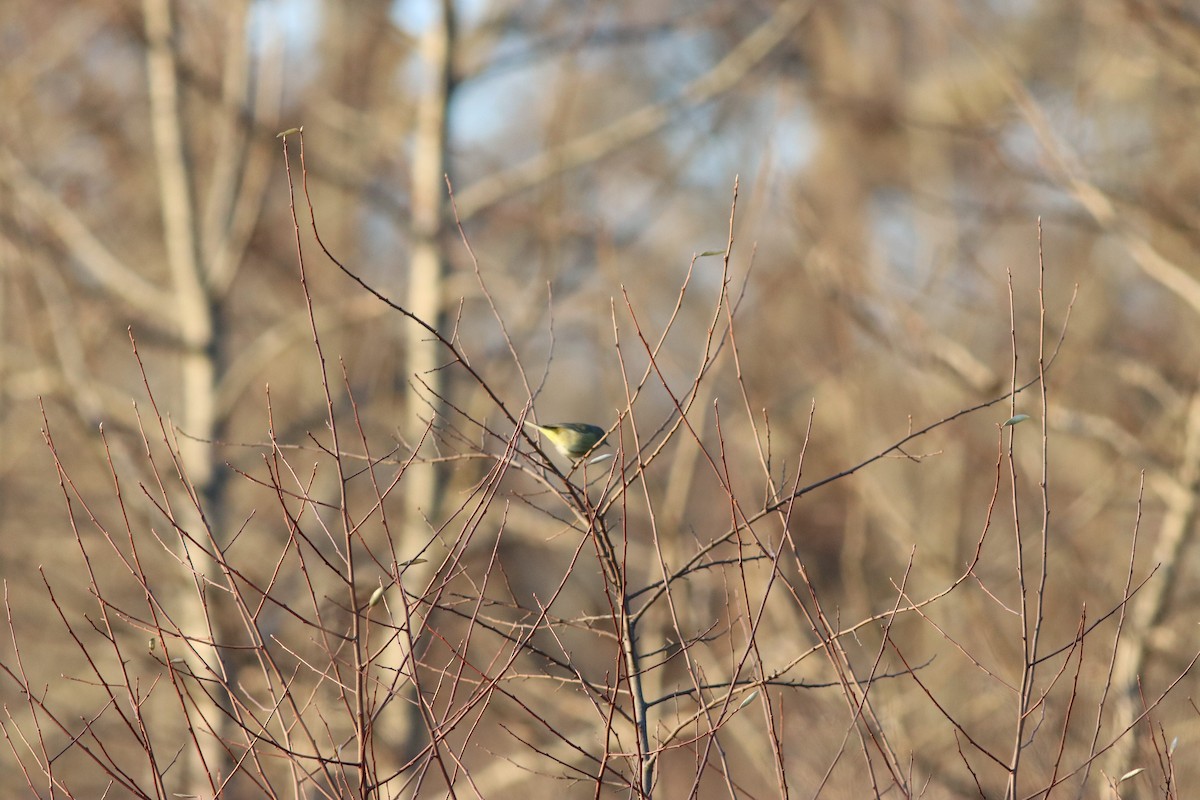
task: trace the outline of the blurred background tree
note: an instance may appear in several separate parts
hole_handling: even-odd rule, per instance
[[[742,183],[736,225],[740,282],[739,364],[720,360],[691,424],[715,437],[713,409],[742,406],[739,375],[756,407],[769,410],[776,477],[791,478],[815,406],[805,476],[833,474],[923,424],[1003,392],[1010,371],[1009,275],[1019,298],[1037,291],[1037,217],[1044,225],[1047,305],[1059,316],[1078,286],[1067,344],[1052,374],[1052,566],[1069,578],[1049,601],[1048,627],[1060,640],[1073,635],[1081,606],[1098,609],[1122,591],[1140,472],[1148,476],[1136,575],[1164,565],[1135,600],[1113,680],[1118,703],[1099,725],[1113,736],[1140,714],[1138,688],[1152,696],[1185,667],[1194,650],[1196,492],[1200,489],[1200,398],[1197,371],[1198,260],[1200,19],[1187,4],[1161,0],[1005,4],[932,2],[574,2],[86,0],[11,0],[0,7],[0,375],[0,527],[0,571],[23,627],[43,625],[41,564],[55,582],[71,580],[60,492],[39,429],[42,396],[83,490],[107,491],[112,482],[94,431],[103,422],[119,466],[147,479],[130,398],[145,396],[126,330],[132,329],[162,412],[175,424],[182,472],[208,512],[203,520],[181,510],[177,525],[244,548],[273,533],[235,472],[260,464],[269,383],[276,438],[301,445],[326,417],[296,263],[277,132],[303,124],[310,189],[325,245],[367,281],[458,342],[514,408],[530,396],[524,377],[505,365],[510,344],[530,373],[539,422],[579,419],[609,425],[626,400],[612,333],[624,286],[644,325],[664,326],[694,254],[724,247],[734,175]],[[805,499],[788,521],[815,582],[847,620],[883,610],[914,546],[921,565],[909,592],[932,592],[959,574],[976,544],[995,475],[995,427],[978,419],[921,441],[920,465],[897,459]],[[331,362],[342,360],[369,438],[417,460],[398,489],[405,523],[400,560],[435,542],[482,469],[438,459],[460,451],[446,403],[482,419],[492,411],[423,332],[352,288],[335,269],[309,267],[308,279]],[[950,734],[929,726],[929,701],[917,691],[879,689],[920,770],[944,797],[968,791]],[[671,456],[672,525],[689,532],[726,513],[693,451],[681,445]],[[658,359],[668,381],[688,382],[712,309],[686,305]],[[516,593],[538,594],[537,560],[522,548],[545,547],[545,527],[516,513],[508,554]],[[238,642],[219,593],[187,586],[182,629]],[[996,644],[981,594],[936,615],[945,630],[984,649]],[[1101,762],[1116,777],[1152,758],[1149,731],[1139,729]],[[66,674],[79,653],[52,638],[26,653],[26,668]],[[1197,745],[1195,710],[1178,703],[1157,717],[1181,747]],[[964,713],[986,718],[1009,702],[964,684],[955,700]],[[757,465],[752,431],[732,420],[730,464]],[[192,671],[237,674],[238,660],[215,648],[195,655]],[[1040,320],[1027,302],[1014,320],[1021,347],[1036,345]],[[409,757],[423,746],[411,718],[388,733]],[[231,758],[216,746],[187,768],[194,776]],[[481,274],[454,230],[445,175]],[[820,780],[829,755],[816,745],[801,775]],[[721,272],[700,259],[692,286],[709,291]],[[960,667],[942,658],[925,681],[953,683]],[[827,796],[856,796],[852,775],[838,775]],[[946,645],[931,629],[917,626],[928,656]],[[829,713],[816,695],[798,701],[806,718]],[[642,402],[670,414],[667,392],[650,390]],[[209,574],[202,551],[186,545],[177,552]],[[1011,569],[980,578],[1010,592]],[[1131,781],[1121,796],[1162,796]],[[87,601],[86,586],[63,587],[73,602]],[[503,309],[507,342],[488,307]]]

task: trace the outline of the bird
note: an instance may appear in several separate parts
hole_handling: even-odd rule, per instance
[[[562,455],[575,461],[581,459],[595,449],[605,445],[606,430],[598,426],[586,423],[568,422],[541,425],[525,420],[525,424],[543,433]]]

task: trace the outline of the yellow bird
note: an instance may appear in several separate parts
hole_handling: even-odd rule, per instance
[[[576,461],[581,459],[595,449],[605,445],[605,430],[595,425],[584,423],[571,422],[540,425],[525,420],[526,425],[536,429],[546,436],[562,455]]]

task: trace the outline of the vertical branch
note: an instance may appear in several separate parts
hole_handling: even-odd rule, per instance
[[[1018,593],[1018,616],[1021,629],[1021,680],[1017,695],[1016,723],[1007,771],[1006,799],[1010,800],[1016,796],[1017,775],[1021,754],[1028,701],[1032,693],[1030,662],[1029,594],[1026,580],[1027,576],[1021,538],[1020,506],[1017,485],[1018,478],[1014,456],[1015,426],[1011,427],[1006,453],[1010,484],[1013,519],[1014,553]],[[1014,291],[1011,270],[1007,275],[1010,320],[1011,358],[1010,391],[1010,417],[1015,416],[1017,374],[1019,359]]]
[[[1045,333],[1046,314],[1045,299],[1045,269],[1040,218],[1038,222],[1039,314],[1038,383],[1041,419],[1041,470],[1039,484],[1042,501],[1039,570],[1031,599],[1023,550],[1019,512],[1018,476],[1014,454],[1016,426],[1011,426],[1009,431],[1008,458],[1014,518],[1015,552],[1020,599],[1020,613],[1023,660],[1015,730],[1008,770],[1006,798],[1018,798],[1018,776],[1022,750],[1026,745],[1027,724],[1035,708],[1045,701],[1044,697],[1034,702],[1040,635],[1045,613],[1045,593],[1048,581],[1049,529],[1050,506],[1048,488],[1049,475],[1048,452],[1048,438]],[[1012,301],[1011,273],[1009,277],[1010,311],[1013,345],[1011,387],[1016,385],[1018,354],[1016,339],[1015,305]],[[1011,411],[1015,418],[1015,394]]]
[[[322,346],[304,261],[295,206],[293,185],[285,135],[284,154],[289,180],[290,203],[293,225],[296,231],[297,258],[300,280],[309,320],[313,343],[321,373],[321,384],[325,402],[326,420],[331,436],[330,448],[334,458],[338,481],[338,508],[341,527],[341,558],[344,571],[341,575],[345,583],[351,615],[348,637],[351,651],[352,686],[343,690],[343,696],[351,710],[355,756],[353,763],[357,768],[357,795],[364,798],[373,783],[374,769],[369,760],[371,749],[369,740],[370,718],[365,704],[368,661],[362,634],[363,617],[357,611],[360,607],[356,584],[357,568],[354,546],[356,528],[350,512],[347,493],[348,479],[342,455],[338,419],[330,385],[327,362]],[[307,198],[307,170],[304,166],[303,135],[300,136],[300,154],[305,193]]]

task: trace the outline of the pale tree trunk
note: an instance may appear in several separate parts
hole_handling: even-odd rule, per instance
[[[219,636],[210,581],[218,585],[225,583],[218,566],[201,545],[219,540],[221,504],[214,451],[217,432],[216,396],[218,375],[215,306],[204,274],[194,187],[187,149],[176,52],[176,31],[169,0],[143,0],[143,12],[148,43],[147,58],[151,123],[159,184],[165,243],[174,303],[175,332],[180,342],[180,416],[174,420],[187,435],[177,439],[181,468],[195,495],[196,503],[182,502],[175,507],[175,523],[196,542],[180,536],[182,554],[191,573],[179,586],[177,621],[183,634],[191,638],[191,645],[182,646],[190,671],[213,689],[208,692],[194,691],[191,724],[200,747],[186,747],[182,783],[176,790],[194,797],[213,797],[215,785],[228,776],[231,763],[225,745],[232,733],[223,688],[234,684],[217,643]]]
[[[439,17],[430,25],[423,38],[422,49],[429,80],[418,106],[414,140],[411,197],[412,219],[412,240],[408,282],[408,308],[417,317],[440,329],[445,318],[445,278],[446,268],[442,237],[447,193],[446,176],[447,109],[452,88],[451,59],[454,26],[452,0],[441,0]],[[415,444],[424,436],[428,418],[432,414],[435,425],[439,420],[445,384],[444,372],[438,369],[447,356],[438,343],[416,330],[404,335],[407,373],[415,378],[412,385],[413,392],[424,397],[429,403],[412,402],[404,428],[409,440]],[[424,518],[434,518],[440,501],[441,470],[425,468],[411,471],[406,475],[407,521],[413,525],[409,530],[426,529]]]
[[[447,113],[453,86],[452,62],[455,40],[455,14],[452,0],[440,0],[437,17],[432,20],[420,43],[428,82],[418,102],[414,139],[411,193],[412,220],[407,305],[414,315],[440,330],[446,318],[445,303],[446,260],[443,248],[447,203]],[[404,333],[405,372],[410,378],[402,428],[406,440],[415,446],[424,439],[420,454],[431,457],[436,452],[433,440],[441,420],[447,383],[442,365],[448,354],[426,333],[410,326]],[[424,547],[441,518],[446,471],[439,464],[415,464],[404,476],[403,536],[398,540],[407,553],[392,554],[399,562]],[[428,740],[418,705],[409,699],[391,703],[378,722],[380,732],[404,764],[415,756]],[[413,635],[407,639],[400,637],[385,657],[384,668],[409,672],[413,648],[418,648],[425,610],[415,605],[408,626]],[[429,584],[447,549],[436,543],[424,555],[426,562],[406,569],[405,585],[420,591]]]

